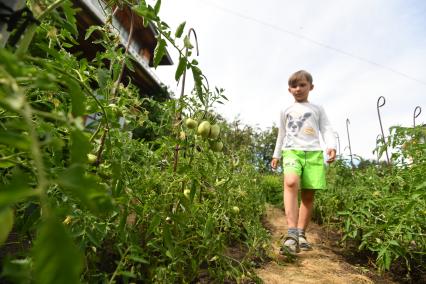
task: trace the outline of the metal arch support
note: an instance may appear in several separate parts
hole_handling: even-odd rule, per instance
[[[386,102],[385,98],[384,96],[380,96],[377,101],[377,111],[380,125],[382,136],[383,142],[385,146],[386,153],[387,163],[390,164],[389,156],[387,147],[385,137],[383,128],[381,118],[380,111],[380,107],[384,106]],[[382,99],[382,103],[381,101]]]
[[[198,40],[197,37],[195,30],[192,28],[190,28],[188,32],[188,38],[189,40],[191,36],[191,32],[194,35],[195,39],[197,56],[199,56]],[[180,97],[181,98],[183,97],[184,93],[186,78],[186,67],[185,69],[182,76],[182,85]],[[185,54],[186,58],[188,55],[189,49],[190,48],[186,47]]]
[[[346,121],[346,125],[348,140],[350,155],[351,161],[351,165],[352,169],[354,169],[353,158],[350,139],[349,129],[348,125],[350,124],[350,121],[347,117]]]
[[[191,32],[192,32],[195,38],[196,47],[197,55],[198,57],[199,55],[198,41],[197,36],[195,30],[192,28],[190,28],[188,32],[188,38],[190,38],[190,36]],[[188,48],[187,49],[188,51]]]
[[[198,57],[199,54],[198,41],[196,33],[194,29],[192,28],[190,28],[187,35],[189,40],[191,37],[191,33],[194,35],[195,39],[196,53]],[[179,103],[180,103],[184,94],[186,79],[186,71],[187,69],[185,68],[182,75],[182,82],[181,93],[179,99]],[[189,56],[188,55],[189,49],[190,48],[186,47],[185,52],[185,57]],[[179,114],[177,116],[178,121],[182,120],[181,119],[181,114],[179,111]]]
[[[415,110],[414,108],[413,119],[413,127],[417,126],[416,125],[415,122],[416,118],[420,115],[422,110],[420,106],[416,106]]]
[[[209,83],[206,76],[203,74],[200,75],[203,77],[207,84],[207,86],[208,87],[204,86],[206,88],[207,92],[210,90]]]

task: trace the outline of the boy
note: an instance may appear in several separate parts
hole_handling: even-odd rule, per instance
[[[273,169],[277,168],[281,155],[283,159],[284,183],[284,205],[288,228],[288,233],[284,239],[280,253],[294,255],[301,250],[312,250],[311,246],[306,239],[305,232],[312,213],[315,190],[325,189],[326,185],[325,178],[325,170],[323,152],[320,145],[319,132],[320,132],[326,145],[327,163],[332,163],[336,156],[336,143],[333,130],[323,108],[308,101],[309,92],[314,88],[312,77],[310,73],[300,70],[291,75],[288,82],[289,91],[295,99],[295,103],[281,112],[278,135],[271,165]],[[301,204],[299,209],[298,202],[298,191],[301,187]]]

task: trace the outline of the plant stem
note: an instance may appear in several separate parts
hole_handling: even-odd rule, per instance
[[[55,114],[46,112],[33,109],[32,108],[32,113],[38,116],[40,116],[46,118],[51,119],[62,122],[66,122],[66,119]]]
[[[127,255],[131,247],[132,246],[129,246],[124,253],[120,260],[120,261],[117,266],[108,284],[113,284],[114,282],[114,280],[118,273],[121,268],[122,265],[125,261]]]
[[[25,154],[24,152],[18,152],[20,153],[16,153],[8,156],[2,157],[1,156],[0,161],[6,161],[10,160],[14,157],[16,157],[20,155]]]
[[[43,214],[42,213],[43,218],[47,218],[50,215],[49,210],[47,197],[46,193],[46,189],[49,184],[44,166],[42,154],[40,150],[40,146],[35,126],[32,119],[33,115],[33,111],[30,104],[26,100],[25,96],[18,85],[16,81],[10,74],[0,67],[1,73],[8,79],[7,82],[10,85],[11,89],[24,99],[23,100],[22,107],[16,110],[23,118],[29,132],[29,136],[31,140],[31,146],[30,150],[35,164],[35,170],[38,182],[37,188],[35,189],[35,193],[40,196],[42,210]]]
[[[96,130],[92,135],[89,140],[90,143],[92,143],[92,142],[95,138],[96,136],[100,131],[103,125],[101,124],[103,123],[99,123],[99,124]]]
[[[37,187],[35,191],[39,195],[41,200],[42,214],[43,218],[48,218],[50,211],[47,198],[46,189],[49,183],[47,178],[39,143],[37,133],[35,129],[35,126],[32,120],[32,116],[33,116],[31,107],[28,102],[25,101],[21,114],[28,128],[31,141],[31,153],[33,157],[35,165],[38,183]]]

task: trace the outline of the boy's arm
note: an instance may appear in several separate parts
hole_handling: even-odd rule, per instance
[[[273,169],[277,169],[277,168],[279,164],[279,159],[277,158],[273,158],[271,162],[271,166]]]
[[[281,157],[282,146],[286,131],[285,128],[285,124],[284,113],[283,110],[280,114],[278,133],[276,141],[275,150],[274,148],[273,158],[271,162],[271,168],[276,169],[279,163],[279,161]]]
[[[328,148],[327,147],[326,152],[328,159],[326,161],[327,163],[331,163],[335,161],[336,155],[336,151],[337,150]]]

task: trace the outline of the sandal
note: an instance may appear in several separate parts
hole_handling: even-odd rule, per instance
[[[304,251],[309,251],[313,249],[309,242],[307,240],[306,236],[303,234],[299,234],[298,238],[299,244],[300,249]]]
[[[297,235],[293,234],[289,234],[283,239],[283,243],[280,250],[280,254],[291,256],[295,256],[299,251],[300,253],[299,243],[299,239]]]

